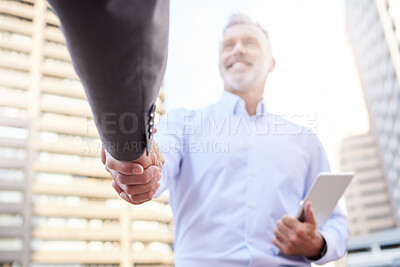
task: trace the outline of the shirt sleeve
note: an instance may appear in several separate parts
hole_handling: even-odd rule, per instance
[[[336,260],[344,256],[347,248],[347,241],[349,234],[348,222],[345,214],[339,204],[335,208],[331,216],[323,226],[319,230],[320,234],[324,237],[327,245],[327,250],[324,256],[313,262],[317,264],[324,264],[328,262]],[[310,155],[309,169],[307,177],[306,186],[309,190],[316,178],[319,172],[329,172],[330,169],[326,154],[320,142],[316,136],[312,134],[311,138],[311,142],[309,143]],[[312,261],[306,258],[307,263]]]
[[[163,153],[165,161],[162,171],[162,178],[160,181],[160,187],[154,196],[158,197],[167,189],[172,186],[172,185],[176,179],[175,178],[179,175],[182,157],[182,150],[184,139],[183,129],[181,117],[182,119],[184,111],[185,110],[181,109],[172,111],[166,115],[162,116],[159,122],[156,127],[159,131],[153,136],[156,142],[160,148]]]

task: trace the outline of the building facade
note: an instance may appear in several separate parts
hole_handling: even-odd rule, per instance
[[[364,236],[372,233],[395,228],[396,224],[390,198],[389,193],[378,154],[375,140],[371,133],[367,134],[350,137],[343,140],[340,153],[341,157],[340,165],[342,170],[352,171],[355,175],[345,193],[346,204],[348,212],[348,218],[350,225],[350,237]]]
[[[166,196],[139,206],[130,205],[120,200],[111,187],[111,177],[104,169],[99,157],[101,145],[83,89],[73,69],[63,36],[59,28],[59,22],[45,0],[0,0],[0,264],[7,266],[173,266],[173,253],[172,248],[173,236],[172,213]],[[157,102],[158,116],[162,111],[162,94]]]
[[[372,0],[362,1],[347,0],[347,24],[348,34],[353,50],[370,117],[372,131],[377,143],[377,149],[390,194],[391,201],[394,209],[396,224],[400,225],[400,86],[399,82],[400,72],[400,36],[398,28],[400,26],[394,18],[396,14],[400,16],[400,12],[396,13],[390,8],[399,1]]]
[[[343,144],[343,159],[350,167],[359,165],[367,169],[360,171],[353,184],[353,190],[350,198],[346,199],[349,205],[349,217],[355,221],[349,221],[354,228],[353,236],[348,244],[349,252],[347,259],[348,266],[400,266],[400,192],[400,29],[400,2],[396,0],[346,0],[346,21],[348,37],[352,47],[370,118],[371,134],[346,139]],[[362,147],[354,144],[363,142],[370,143]],[[361,206],[365,206],[363,210],[357,211]],[[368,215],[370,220],[363,221]]]

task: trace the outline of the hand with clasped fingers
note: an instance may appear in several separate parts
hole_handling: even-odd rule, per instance
[[[155,141],[153,141],[151,151],[148,157],[145,152],[138,160],[131,162],[120,161],[115,159],[102,147],[101,154],[101,159],[106,169],[111,175],[113,179],[112,184],[113,187],[120,197],[129,203],[136,205],[138,205],[151,200],[158,189],[160,185],[159,182],[162,176],[161,174],[161,170],[164,163],[164,159],[161,151]]]
[[[285,215],[277,221],[277,227],[274,231],[275,237],[272,241],[282,252],[288,255],[304,256],[311,258],[319,254],[324,244],[324,239],[317,229],[317,224],[311,204],[308,200],[305,207],[305,219],[304,223],[289,215]]]

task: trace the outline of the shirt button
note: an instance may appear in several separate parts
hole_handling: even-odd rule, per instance
[[[251,176],[254,176],[254,172],[249,172],[250,177]]]
[[[251,239],[247,239],[247,243],[250,244],[254,243],[253,242],[253,240]]]
[[[248,206],[249,208],[253,209],[254,208],[254,204],[253,203],[249,203]]]

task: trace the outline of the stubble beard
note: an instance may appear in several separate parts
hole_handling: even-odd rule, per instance
[[[223,79],[227,86],[233,90],[237,91],[244,92],[252,85],[255,78],[253,71],[245,74],[241,74],[239,78],[238,76],[237,78],[238,74],[234,74],[226,73],[228,72],[223,73]]]
[[[229,73],[228,69],[224,68],[222,72],[221,72],[223,80],[227,87],[235,91],[245,92],[251,87],[263,81],[267,78],[268,72],[268,68],[269,64],[266,62],[259,66],[252,66],[254,68],[245,73]]]

